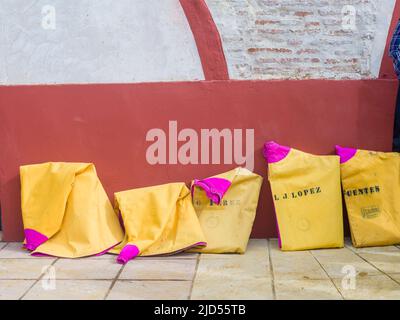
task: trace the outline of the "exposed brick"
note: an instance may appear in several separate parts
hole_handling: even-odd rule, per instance
[[[257,25],[276,24],[280,24],[280,21],[278,20],[256,20],[255,23]]]
[[[311,15],[313,15],[313,12],[302,11],[298,11],[294,13],[295,16],[304,17]]]
[[[227,0],[206,0],[213,14],[214,19],[221,32],[224,48],[231,70],[238,70],[233,76],[242,79],[308,79],[315,78],[338,79],[356,79],[371,78],[371,54],[378,24],[378,17],[382,22],[382,17],[378,16],[377,6],[382,6],[382,0]],[[346,5],[352,5],[356,9],[355,24],[352,28],[347,25],[351,22],[351,11],[342,10]]]

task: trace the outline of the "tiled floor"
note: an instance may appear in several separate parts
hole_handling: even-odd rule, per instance
[[[0,242],[0,299],[400,299],[400,247],[393,246],[374,248],[354,249],[348,240],[345,248],[296,252],[283,252],[279,251],[276,239],[251,240],[245,255],[203,255],[188,253],[166,257],[139,258],[123,266],[116,263],[114,255],[72,260],[68,259],[32,257],[22,249],[20,243],[8,243]]]

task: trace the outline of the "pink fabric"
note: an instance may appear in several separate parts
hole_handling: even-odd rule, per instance
[[[230,181],[226,179],[214,177],[210,178],[208,178],[201,180],[199,180],[195,179],[193,184],[192,187],[192,196],[193,194],[194,186],[197,186],[203,189],[206,193],[207,197],[215,203],[219,205],[223,197],[231,185]]]
[[[140,251],[137,246],[129,244],[128,244],[124,246],[124,247],[117,258],[117,262],[121,264],[125,264],[130,260],[134,258],[139,255]]]
[[[356,155],[357,149],[351,148],[347,148],[336,145],[336,154],[340,156],[340,163],[342,164],[348,161]]]
[[[24,229],[25,237],[25,248],[31,251],[35,250],[40,245],[48,240],[48,237],[37,231],[32,229]]]
[[[273,141],[269,141],[271,142],[266,142],[264,145],[263,153],[264,157],[268,163],[274,163],[278,162],[282,160],[287,156],[291,149],[288,147],[279,145]]]
[[[38,257],[56,257],[52,255],[39,252],[33,252],[32,254],[31,252],[31,256]]]

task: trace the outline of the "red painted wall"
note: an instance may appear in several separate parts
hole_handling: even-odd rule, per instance
[[[78,161],[95,163],[99,175],[110,197],[116,191],[174,181],[189,181],[194,178],[206,177],[235,167],[235,165],[149,165],[146,161],[145,152],[150,143],[145,141],[147,130],[154,128],[161,128],[167,131],[168,121],[177,119],[179,129],[186,128],[255,128],[255,171],[265,177],[266,168],[261,149],[265,140],[271,140],[310,152],[322,154],[333,154],[335,144],[376,150],[389,151],[391,147],[394,108],[397,80],[339,81],[311,80],[307,81],[214,81],[171,83],[95,85],[27,86],[0,87],[0,198],[3,214],[4,240],[10,241],[23,239],[21,218],[18,167],[24,164],[51,161]],[[269,186],[265,178],[252,237],[276,236],[274,215]]]

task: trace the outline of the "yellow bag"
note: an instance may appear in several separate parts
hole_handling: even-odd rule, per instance
[[[119,254],[117,261],[124,264],[138,255],[145,256],[167,254],[171,254],[179,252],[195,246],[203,246],[207,244],[192,204],[192,200],[190,192],[184,183],[172,183],[155,186],[136,189],[115,193],[115,209],[120,212],[124,225],[126,234],[122,243],[109,252]]]
[[[340,168],[338,156],[318,156],[305,153],[292,148],[281,146],[273,142],[269,142],[264,145],[264,155],[268,163],[268,174],[271,187],[278,225],[279,243],[282,250],[286,251],[325,248],[343,247],[344,243],[343,226],[342,201],[340,182]]]
[[[34,252],[31,254],[43,254],[62,257],[74,258],[103,253],[123,240],[123,232],[118,219],[97,175],[94,164],[78,163],[45,163],[24,166],[20,166],[22,214],[25,234],[25,247]]]
[[[341,173],[342,183],[346,206],[348,214],[353,245],[357,247],[390,245],[400,243],[400,153],[388,153],[359,150],[337,146],[337,153],[341,158]]]
[[[256,213],[260,189],[262,182],[262,177],[243,168],[237,168],[228,172],[202,180],[193,180],[192,185],[193,202],[203,230],[207,240],[207,247],[191,251],[206,253],[244,253],[246,249],[252,228]]]

